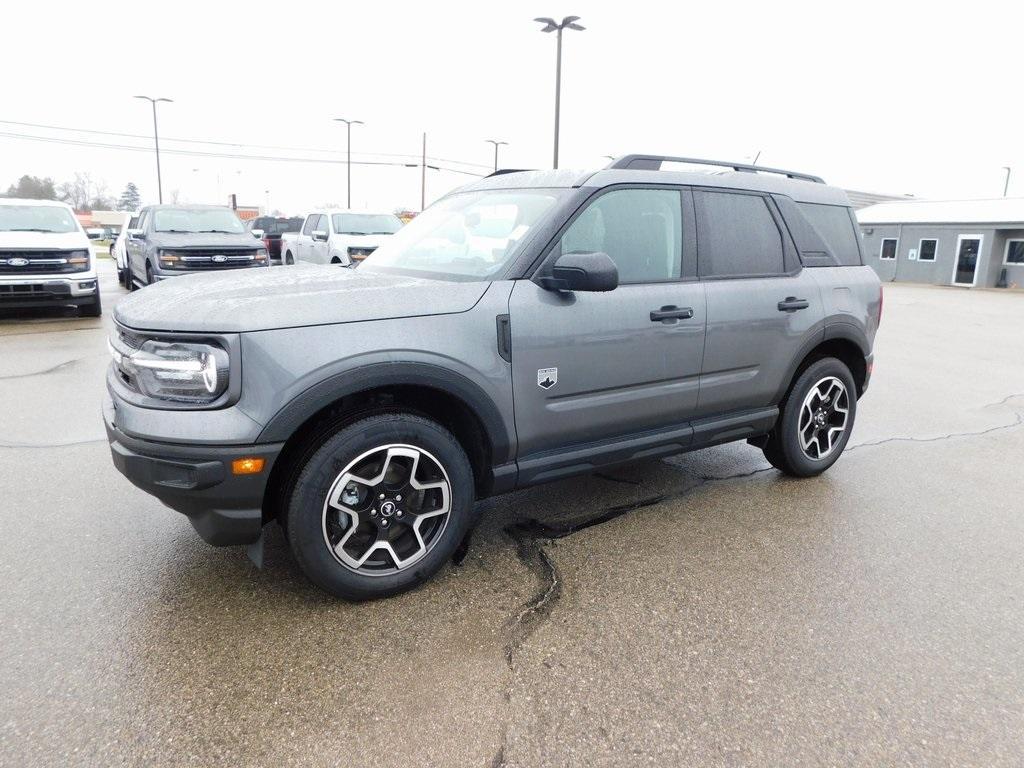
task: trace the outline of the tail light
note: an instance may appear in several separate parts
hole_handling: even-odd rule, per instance
[[[267,249],[268,253],[270,252],[271,242],[269,237],[264,237],[262,241],[264,245]]]

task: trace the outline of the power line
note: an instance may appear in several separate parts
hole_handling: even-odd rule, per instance
[[[306,147],[295,147],[276,145],[249,144],[211,140],[160,137],[162,142],[170,142],[259,149],[267,149],[302,152],[314,152],[332,154],[344,154],[341,150]],[[0,124],[60,131],[150,140],[151,136],[147,135],[43,124],[5,120],[0,120]],[[429,160],[490,169],[490,165],[478,163],[438,157],[428,157]],[[421,155],[401,153],[368,152],[359,154],[371,156],[408,158],[419,160]]]
[[[161,149],[162,153],[196,157],[205,157],[227,159],[284,162],[333,164],[345,164],[345,160],[335,159],[229,153],[179,149]],[[9,132],[0,132],[0,137],[18,140],[33,141],[66,145],[92,147],[122,151],[151,152],[151,147],[89,141],[82,139],[51,137]],[[387,161],[353,160],[353,165],[401,167],[419,167],[420,163]],[[450,167],[431,165],[430,168],[480,178],[483,174]]]

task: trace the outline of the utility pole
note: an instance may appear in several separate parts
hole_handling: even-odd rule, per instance
[[[576,23],[580,17],[576,16],[568,16],[563,18],[560,23],[551,18],[543,17],[535,18],[534,20],[545,25],[540,31],[548,33],[553,31],[557,32],[555,107],[554,132],[553,169],[558,169],[559,148],[560,104],[562,50],[562,33],[565,28],[582,31],[586,28]]]
[[[494,146],[494,171],[497,172],[498,168],[498,149],[500,145],[507,145],[509,142],[501,141],[497,141],[492,139],[488,139],[484,141],[487,143],[492,143]]]
[[[158,188],[158,202],[162,205],[162,184],[159,153],[159,147],[157,121],[157,113],[156,106],[157,102],[166,102],[171,103],[173,100],[166,98],[154,98],[147,96],[135,96],[135,98],[147,100],[151,102],[153,119],[153,127],[157,174]]]
[[[427,158],[426,151],[427,133],[423,132],[422,149],[421,174],[421,213],[425,208],[425,200],[426,172],[427,167],[426,160]]]
[[[351,128],[353,124],[364,125],[363,121],[357,120],[350,120],[342,118],[334,118],[334,121],[346,123],[347,129],[347,158],[346,162],[347,174],[347,208],[351,209]]]

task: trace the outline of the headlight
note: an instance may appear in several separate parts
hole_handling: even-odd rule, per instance
[[[68,271],[87,271],[89,267],[89,252],[85,250],[72,251],[67,255]]]
[[[228,385],[229,361],[226,351],[217,346],[210,344],[147,340],[136,352],[124,356],[111,346],[115,362],[134,382],[142,394],[153,398],[184,403],[207,404],[217,400],[226,390]]]
[[[185,268],[185,264],[182,260],[182,255],[171,251],[159,250],[159,260],[161,268],[168,269],[181,269]]]
[[[268,263],[268,250],[264,248],[260,248],[256,250],[254,258],[255,263],[259,265],[264,265]]]

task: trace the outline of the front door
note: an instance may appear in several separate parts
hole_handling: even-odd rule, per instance
[[[617,263],[620,287],[606,293],[547,291],[529,280],[517,281],[510,299],[514,406],[521,468],[540,454],[687,423],[696,407],[706,319],[704,285],[686,275],[695,273],[694,234],[689,192],[680,189],[615,189],[597,196],[573,221],[549,255],[545,267],[562,252],[605,252]]]
[[[983,235],[959,235],[957,244],[955,268],[952,282],[956,285],[972,286],[975,284],[978,261],[983,239]]]

